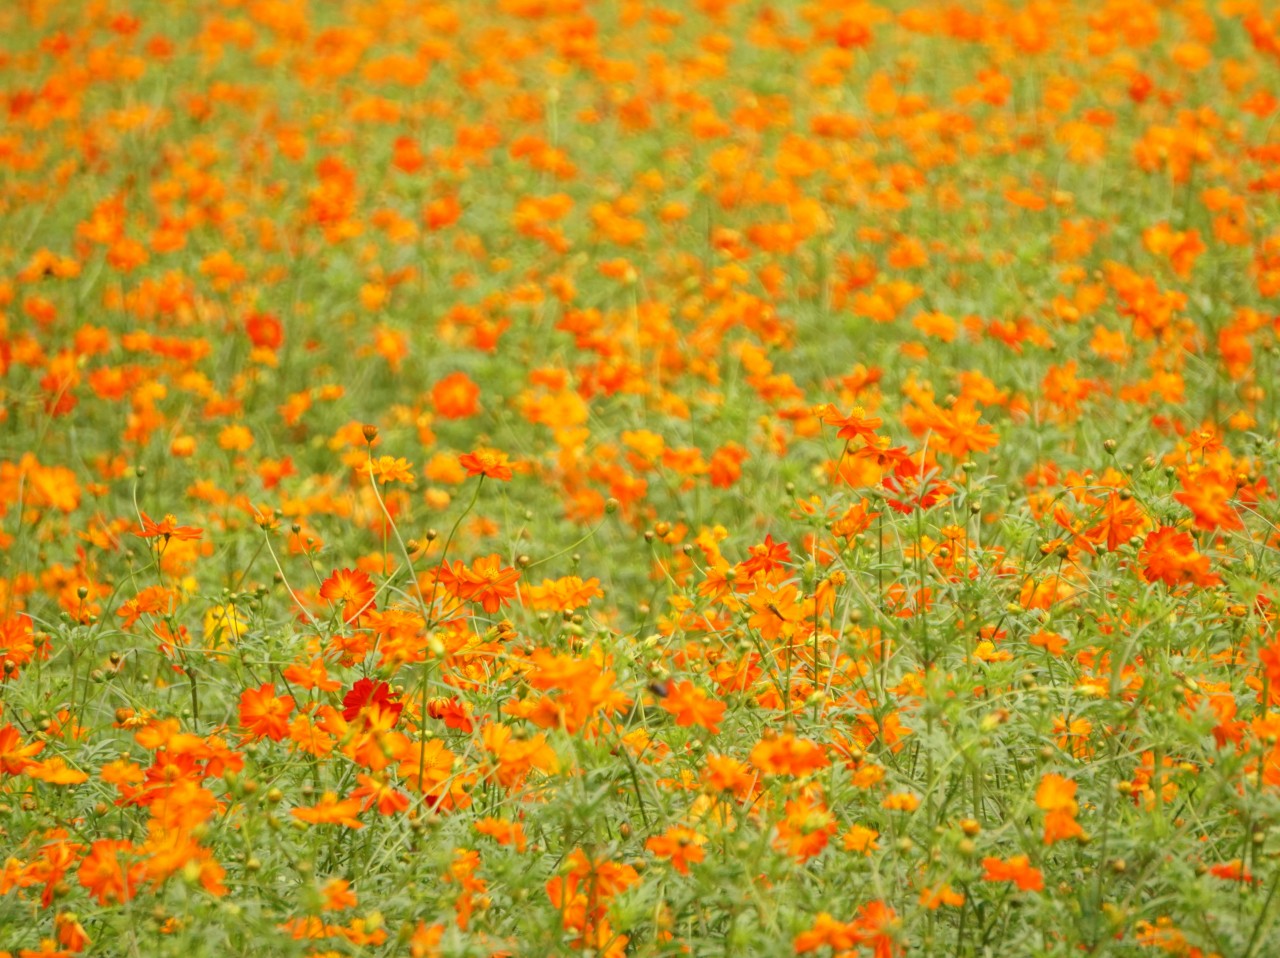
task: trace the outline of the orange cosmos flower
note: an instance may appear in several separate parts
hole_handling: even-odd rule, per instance
[[[414,481],[411,462],[402,457],[393,457],[384,455],[374,459],[370,459],[361,465],[360,470],[363,474],[374,477],[379,483],[384,484],[393,481],[410,483]]]
[[[1166,526],[1149,533],[1137,558],[1143,566],[1142,573],[1147,582],[1161,581],[1170,587],[1187,584],[1205,587],[1221,584],[1221,578],[1209,571],[1209,558],[1195,550],[1191,535],[1187,532],[1179,532],[1173,527]]]
[[[891,473],[883,477],[882,484],[887,491],[898,498],[887,500],[890,507],[901,514],[909,514],[918,509],[927,509],[949,497],[956,489],[940,477],[938,467],[927,455],[928,450],[923,450],[915,456],[898,459]]]
[[[0,678],[17,678],[19,668],[28,663],[36,652],[36,641],[31,618],[22,613],[0,620]]]
[[[817,915],[811,928],[795,937],[794,946],[795,954],[804,954],[825,947],[831,948],[834,953],[841,954],[851,953],[858,941],[856,926],[852,923],[839,922],[830,913],[822,912]]]
[[[1088,740],[1093,728],[1092,723],[1086,718],[1076,718],[1068,720],[1065,716],[1058,716],[1053,719],[1053,729],[1058,747],[1079,759],[1087,758],[1093,752]]]
[[[11,724],[6,724],[0,731],[0,771],[10,775],[18,775],[34,763],[32,757],[44,749],[45,743],[39,741],[24,745],[20,731]]]
[[[489,836],[502,845],[512,845],[518,852],[523,853],[527,846],[527,839],[522,824],[492,817],[486,817],[475,822],[474,827],[480,834]]]
[[[661,702],[661,707],[675,717],[676,724],[683,727],[698,725],[704,727],[712,736],[717,734],[726,708],[725,704],[714,699],[688,681],[680,681],[669,684],[667,695]]]
[[[517,736],[511,726],[494,723],[486,723],[481,732],[482,741],[492,760],[487,765],[488,776],[494,779],[505,789],[512,790],[520,787],[532,771],[537,770],[550,775],[559,769],[558,758],[541,733],[530,738]]]
[[[133,844],[123,840],[104,839],[93,842],[89,854],[82,860],[78,873],[79,882],[102,906],[112,902],[124,903],[131,900],[144,873],[144,865],[140,862],[127,862],[135,851]]]
[[[171,514],[166,515],[162,521],[158,523],[151,519],[145,512],[141,512],[141,531],[134,534],[144,538],[161,538],[167,543],[171,538],[181,540],[193,540],[201,538],[203,530],[199,528],[188,526],[179,526],[175,516]]]
[[[842,837],[842,844],[845,850],[858,852],[869,858],[872,852],[880,847],[876,841],[879,836],[879,831],[860,825],[853,825],[847,833]]]
[[[441,740],[433,739],[426,742],[410,742],[400,754],[399,774],[408,786],[418,791],[423,791],[429,796],[442,798],[450,790],[455,754],[447,749]]]
[[[375,805],[380,815],[390,815],[405,811],[410,805],[409,797],[382,778],[361,773],[357,775],[358,787],[351,793],[350,798],[361,801],[365,810]]]
[[[914,794],[907,792],[899,792],[888,795],[882,802],[882,807],[888,810],[911,812],[915,811],[920,805],[920,799]]]
[[[1261,881],[1252,875],[1244,865],[1242,860],[1237,858],[1225,863],[1214,865],[1209,868],[1209,873],[1218,878],[1246,883],[1251,883]]]
[[[1280,637],[1259,649],[1259,660],[1263,667],[1263,672],[1273,694],[1280,689]]]
[[[361,810],[361,800],[355,797],[339,800],[335,792],[325,792],[317,805],[309,807],[300,807],[292,810],[292,815],[299,820],[312,824],[340,824],[353,829],[359,829],[365,826],[355,817]]]
[[[342,569],[333,572],[321,585],[320,596],[332,603],[341,602],[343,619],[348,623],[354,622],[365,612],[373,609],[376,589],[368,574],[360,570]]]
[[[31,761],[24,770],[26,776],[55,785],[78,785],[88,780],[89,776],[84,772],[68,767],[64,759],[56,757],[40,762]]]
[[[861,437],[867,445],[874,445],[877,439],[876,432],[883,424],[883,419],[876,417],[867,417],[862,407],[856,405],[848,415],[841,415],[834,405],[827,405],[823,411],[823,423],[838,427],[837,437],[849,441]]]
[[[1194,528],[1206,531],[1243,529],[1243,524],[1231,501],[1235,493],[1235,488],[1213,473],[1205,472],[1193,476],[1189,475],[1183,476],[1183,491],[1174,494],[1174,499],[1186,506],[1195,515]]]
[[[777,824],[774,847],[788,854],[798,862],[805,862],[819,854],[826,846],[837,829],[836,819],[820,798],[806,793],[797,798],[786,801],[784,818]]]
[[[1041,630],[1028,637],[1028,643],[1033,646],[1044,648],[1050,655],[1059,656],[1064,652],[1068,645],[1067,638],[1059,634]]]
[[[147,586],[139,592],[135,598],[127,601],[118,609],[116,614],[124,619],[121,627],[127,629],[134,625],[142,614],[168,614],[174,611],[177,603],[177,595],[163,585]]]
[[[591,600],[604,595],[598,578],[593,577],[585,581],[576,576],[569,576],[556,580],[544,579],[540,586],[522,586],[521,593],[525,604],[536,610],[547,610],[560,612],[575,611],[588,605]]]
[[[823,748],[812,740],[796,737],[787,732],[780,735],[764,738],[754,746],[749,756],[749,762],[764,774],[800,776],[828,767],[830,762]]]
[[[965,900],[964,895],[953,890],[949,883],[943,883],[935,887],[922,890],[919,899],[920,904],[930,910],[935,910],[944,905],[959,907],[963,905]]]
[[[284,670],[283,675],[288,682],[298,685],[307,690],[318,689],[322,691],[334,691],[341,688],[341,683],[329,677],[328,671],[323,658],[318,655],[306,665],[295,663]]]
[[[446,419],[461,419],[470,417],[478,411],[479,388],[465,373],[457,372],[445,377],[435,384],[431,392],[431,400],[437,414]]]
[[[1020,890],[1041,891],[1044,885],[1042,872],[1031,866],[1029,856],[1019,855],[1004,861],[994,857],[984,858],[982,863],[984,867],[983,881],[1013,881]]]
[[[706,857],[702,846],[706,841],[705,837],[689,828],[677,826],[669,829],[661,835],[652,837],[646,842],[646,849],[658,857],[670,861],[674,869],[681,874],[689,874],[689,864],[701,862]]]
[[[837,921],[828,913],[819,913],[811,929],[797,936],[793,945],[796,954],[804,954],[826,946],[836,954],[853,954],[855,948],[864,944],[872,949],[873,958],[892,958],[902,952],[896,938],[902,925],[896,912],[881,901],[876,900],[864,904],[853,921],[846,923]]]
[[[256,689],[246,689],[241,695],[239,713],[241,726],[245,730],[241,738],[246,741],[255,741],[264,737],[278,742],[287,735],[289,730],[288,717],[296,705],[292,696],[278,696],[272,684],[266,683]]]
[[[73,951],[58,947],[58,942],[54,939],[42,939],[39,950],[23,949],[18,952],[18,958],[73,958]],[[0,952],[0,958],[10,953]]]
[[[92,942],[75,914],[71,912],[61,912],[55,918],[55,927],[58,943],[72,953],[78,953],[84,951]]]
[[[476,559],[470,569],[464,569],[457,594],[464,599],[480,603],[485,611],[491,613],[496,612],[516,595],[516,586],[520,573],[514,568],[503,568],[501,558],[497,553],[487,557]]]
[[[749,794],[759,778],[746,764],[729,756],[712,754],[707,756],[703,777],[704,787],[713,792],[730,792],[740,797]]]
[[[513,474],[508,457],[505,453],[490,449],[480,448],[472,452],[463,454],[458,457],[459,463],[467,470],[467,474],[493,478],[500,481],[507,481],[511,479]]]
[[[1074,819],[1079,807],[1074,797],[1077,787],[1075,782],[1055,773],[1049,773],[1044,776],[1039,785],[1035,797],[1036,805],[1046,812],[1044,839],[1046,846],[1070,838],[1082,838],[1085,832]]]

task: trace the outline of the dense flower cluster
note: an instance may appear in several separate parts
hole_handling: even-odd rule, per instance
[[[0,11],[0,958],[118,955],[442,956],[909,955],[1268,956],[1280,933],[1280,651],[1275,602],[1280,543],[1280,15],[1255,0],[977,0],[973,2],[456,0],[25,1]]]

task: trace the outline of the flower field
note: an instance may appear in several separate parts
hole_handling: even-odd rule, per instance
[[[1261,1],[735,0],[13,0],[0,11],[0,956],[484,958],[488,956],[1147,956],[1263,958],[1280,954],[1280,505],[1280,14]]]

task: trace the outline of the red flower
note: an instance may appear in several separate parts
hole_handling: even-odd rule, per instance
[[[387,683],[362,677],[343,698],[343,718],[349,722],[353,722],[363,714],[369,724],[389,728],[394,726],[400,715],[404,705],[391,691],[390,687]],[[386,723],[378,720],[379,713],[389,714],[390,722]]]

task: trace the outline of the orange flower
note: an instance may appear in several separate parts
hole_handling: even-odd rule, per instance
[[[244,731],[242,738],[246,741],[255,741],[264,737],[278,742],[289,733],[288,717],[296,705],[292,696],[278,696],[272,684],[266,683],[256,689],[246,689],[241,695],[239,713],[240,723]]]
[[[400,761],[398,772],[402,780],[413,790],[422,792],[440,806],[447,807],[451,804],[462,804],[453,793],[460,791],[464,782],[452,772],[456,756],[438,738],[424,742],[409,742],[398,754]]]
[[[860,825],[853,825],[847,833],[842,837],[842,844],[845,850],[858,852],[870,858],[872,851],[880,848],[876,840],[879,836],[879,831]]]
[[[1209,873],[1218,878],[1246,883],[1252,883],[1260,881],[1252,875],[1244,865],[1242,860],[1237,858],[1227,862],[1214,865],[1209,868]]]
[[[747,600],[753,612],[747,623],[759,632],[762,638],[770,641],[791,636],[797,627],[806,617],[805,609],[799,602],[801,596],[796,585],[788,583],[776,589],[765,582],[763,577],[758,577],[755,590]]]
[[[166,544],[170,539],[187,540],[200,539],[204,530],[194,527],[177,525],[177,520],[172,514],[166,515],[162,521],[158,523],[151,519],[145,512],[141,512],[141,531],[134,534],[144,538],[162,538]]]
[[[704,836],[686,827],[674,826],[661,835],[652,837],[646,843],[646,849],[659,858],[669,860],[676,871],[681,874],[689,874],[689,864],[701,862],[706,855],[702,847],[706,840]]]
[[[455,372],[445,377],[435,384],[431,392],[432,404],[437,414],[446,419],[461,419],[470,417],[478,411],[479,388],[465,373]]]
[[[312,824],[340,824],[353,829],[359,829],[365,826],[355,817],[361,811],[361,800],[355,797],[339,800],[336,793],[326,791],[319,802],[315,806],[294,808],[291,813],[297,819]]]
[[[487,557],[476,559],[470,569],[464,569],[457,593],[460,598],[480,603],[486,612],[494,613],[516,595],[516,584],[521,573],[513,568],[503,568],[501,558],[497,553]]]
[[[39,950],[23,949],[18,952],[18,958],[74,958],[73,951],[58,947],[58,942],[54,939],[42,939]],[[5,958],[11,953],[5,952],[0,952],[0,958]]]
[[[518,852],[523,853],[527,846],[527,839],[523,827],[520,823],[491,817],[486,817],[476,821],[474,827],[480,834],[489,836],[502,845],[513,845]]]
[[[55,757],[42,762],[30,762],[24,770],[26,776],[55,785],[76,785],[87,781],[89,777],[86,773],[69,767],[63,758]]]
[[[777,825],[774,847],[787,853],[798,862],[802,863],[814,857],[824,849],[837,828],[836,819],[819,796],[812,795],[806,792],[797,798],[786,801],[783,818]]]
[[[411,462],[404,458],[383,455],[375,459],[369,459],[360,467],[363,474],[374,477],[379,483],[384,484],[393,481],[409,483],[414,481]]]
[[[592,859],[580,848],[570,853],[563,866],[564,874],[553,877],[546,884],[545,888],[552,905],[561,911],[563,927],[587,933],[594,928],[596,937],[610,940],[601,932],[609,927],[604,915],[611,899],[641,880],[637,871],[629,865],[616,863],[604,858]]]
[[[368,574],[362,571],[343,568],[334,572],[321,584],[320,596],[332,603],[341,602],[343,619],[348,623],[355,622],[365,612],[373,609],[376,589]]]
[[[1064,652],[1068,644],[1068,639],[1060,634],[1041,630],[1028,637],[1028,643],[1033,646],[1044,648],[1050,655],[1059,656]]]
[[[855,924],[840,922],[829,913],[823,912],[817,915],[811,928],[795,937],[793,946],[796,954],[804,954],[828,946],[835,954],[846,954],[852,952],[858,942],[858,932]]]
[[[669,684],[667,695],[660,703],[662,708],[675,717],[676,724],[683,727],[700,725],[713,735],[717,734],[726,708],[725,704],[714,699],[688,681],[680,681]]]
[[[558,758],[541,733],[527,739],[516,736],[511,726],[495,723],[486,723],[480,732],[485,749],[492,758],[491,776],[504,788],[509,790],[519,788],[534,769],[549,774],[556,772],[559,767]]]
[[[55,929],[58,943],[71,952],[76,953],[82,952],[91,944],[91,940],[75,914],[71,912],[62,912],[55,916]]]
[[[1276,638],[1266,645],[1262,646],[1259,651],[1259,660],[1263,667],[1263,674],[1274,696],[1280,689],[1280,638]]]
[[[0,678],[17,678],[19,669],[28,663],[36,652],[36,643],[32,619],[24,613],[0,619]]]
[[[145,587],[132,599],[126,602],[118,609],[116,614],[124,619],[120,627],[127,629],[134,625],[142,614],[168,614],[173,612],[177,603],[177,596],[172,590],[160,585]]]
[[[513,477],[507,454],[495,450],[480,448],[472,452],[463,454],[458,457],[458,461],[467,471],[468,475],[488,477],[501,481],[508,481]]]
[[[823,411],[823,423],[838,427],[837,438],[851,441],[859,437],[868,445],[874,445],[877,440],[876,430],[883,426],[883,419],[876,417],[867,417],[862,407],[856,405],[848,415],[841,415],[834,405],[827,405]]]
[[[42,751],[46,743],[39,741],[23,745],[21,734],[12,724],[6,724],[0,731],[0,772],[10,775],[19,775],[27,768],[34,764],[31,757]]]
[[[861,906],[854,921],[859,930],[859,943],[871,946],[874,958],[893,958],[902,951],[897,942],[897,937],[901,924],[895,911],[881,901],[875,900]]]
[[[1209,558],[1195,550],[1190,534],[1165,525],[1147,535],[1137,560],[1143,564],[1142,575],[1149,582],[1161,581],[1170,587],[1187,584],[1205,587],[1221,584],[1220,577],[1209,571]]]
[[[587,606],[592,599],[602,597],[604,593],[600,588],[600,579],[593,577],[585,581],[577,576],[569,576],[556,580],[544,580],[539,586],[522,586],[521,593],[526,606],[535,610],[546,610],[560,612],[573,611]]]
[[[930,910],[935,910],[944,904],[953,907],[959,907],[964,904],[965,898],[963,894],[954,891],[949,884],[945,882],[935,887],[922,890],[919,899],[921,905]]]
[[[1174,499],[1186,506],[1195,515],[1194,528],[1206,531],[1243,529],[1243,524],[1231,501],[1236,489],[1213,473],[1205,472],[1193,476],[1189,475],[1183,476],[1183,491],[1174,494]]]
[[[1079,807],[1074,797],[1077,787],[1076,783],[1058,774],[1048,773],[1042,779],[1037,789],[1035,800],[1037,806],[1046,812],[1043,842],[1047,845],[1070,838],[1082,838],[1085,833],[1075,820]]]
[[[763,738],[754,746],[749,756],[750,763],[765,774],[782,774],[799,777],[829,766],[830,761],[821,746],[809,739],[797,738],[789,733]]]
[[[927,509],[949,497],[955,491],[954,487],[940,477],[938,466],[929,459],[927,448],[913,457],[898,457],[892,471],[881,480],[884,488],[898,498],[887,500],[890,507],[901,514],[909,514],[918,509]]]
[[[890,793],[882,802],[881,806],[888,810],[911,812],[915,811],[920,805],[920,799],[914,794],[908,792]]]
[[[757,775],[744,763],[729,756],[712,754],[707,756],[703,778],[705,787],[713,792],[730,792],[740,797],[745,796],[751,792],[757,780]]]
[[[78,872],[79,881],[97,901],[100,906],[112,902],[123,903],[132,899],[145,871],[143,863],[136,861],[130,863],[126,860],[136,852],[132,843],[122,840],[104,839],[93,842],[90,851],[81,862]]]
[[[846,923],[837,921],[828,913],[819,913],[811,929],[798,935],[792,945],[797,955],[828,947],[837,955],[852,955],[857,946],[866,945],[872,948],[873,958],[893,958],[902,951],[897,939],[901,924],[895,911],[879,900],[864,903],[853,921]]]
[[[1093,751],[1087,742],[1094,726],[1087,718],[1075,718],[1068,721],[1065,717],[1059,716],[1053,719],[1053,729],[1058,747],[1077,758],[1087,758]]]
[[[329,677],[328,670],[322,657],[316,656],[306,665],[295,663],[284,670],[283,675],[286,680],[308,690],[317,689],[324,691],[334,691],[342,687],[342,683]]]
[[[1041,891],[1044,885],[1042,872],[1031,866],[1028,855],[1019,855],[1004,861],[994,857],[983,858],[984,870],[983,881],[1012,881],[1022,890]]]
[[[357,777],[358,786],[351,794],[349,798],[363,802],[364,810],[376,806],[379,814],[390,815],[405,811],[410,807],[409,797],[388,782],[377,777],[361,773]]]
[[[343,879],[333,878],[326,882],[320,891],[324,901],[323,909],[329,911],[338,911],[354,907],[359,903],[356,894],[350,890],[350,883]]]

